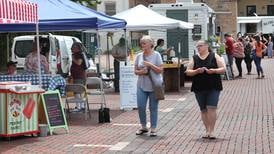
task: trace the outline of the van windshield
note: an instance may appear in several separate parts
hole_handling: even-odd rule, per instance
[[[15,52],[16,56],[21,57],[25,57],[31,52],[32,48],[32,46],[33,40],[23,40],[21,41],[16,41],[15,48]]]

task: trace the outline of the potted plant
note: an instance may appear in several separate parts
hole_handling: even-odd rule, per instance
[[[221,56],[222,55],[225,53],[225,45],[224,44],[220,44],[219,48],[217,50],[217,54]]]

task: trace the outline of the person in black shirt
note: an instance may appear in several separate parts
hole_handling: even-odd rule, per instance
[[[71,49],[72,53],[72,64],[70,69],[71,77],[73,80],[73,84],[82,84],[84,87],[86,84],[86,79],[87,75],[86,74],[86,70],[84,64],[84,59],[83,54],[80,53],[83,52],[81,48],[81,43],[77,42],[74,42],[72,45]],[[85,111],[85,104],[84,102],[80,102],[76,101],[75,112],[84,111]],[[80,98],[81,96],[81,94],[79,93],[75,93],[75,98]]]
[[[220,91],[222,90],[222,83],[220,74],[224,74],[225,70],[224,64],[219,55],[215,53],[210,51],[209,46],[205,41],[198,41],[196,47],[198,51],[198,54],[193,56],[193,58],[190,62],[187,68],[186,73],[188,76],[192,76],[192,85],[191,89],[195,94],[195,96],[200,108],[202,121],[206,129],[206,135],[202,138],[215,139],[214,131],[214,127],[216,122],[217,116],[216,110],[219,98]]]

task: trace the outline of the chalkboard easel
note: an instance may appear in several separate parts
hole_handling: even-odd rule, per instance
[[[52,135],[54,129],[59,128],[64,128],[67,132],[68,134],[68,127],[66,119],[64,112],[62,103],[60,95],[58,90],[54,91],[47,91],[47,92],[42,94],[42,101],[46,117],[48,125],[49,131],[50,131],[50,135]]]

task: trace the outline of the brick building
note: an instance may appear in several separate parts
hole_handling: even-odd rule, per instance
[[[274,0],[259,0],[261,1],[253,0],[248,0],[242,1],[244,0],[239,0],[238,3],[238,10],[237,25],[237,29],[242,32],[244,33],[248,33],[252,34],[258,32],[262,32],[266,34],[273,34],[274,32]]]
[[[238,0],[238,16],[254,16],[253,12],[254,12],[259,16],[274,16],[274,0],[259,0],[261,1],[255,0]]]
[[[255,0],[194,0],[194,2],[201,2],[205,3],[213,9],[216,13],[216,18],[215,22],[217,27],[219,27],[222,32],[227,32],[231,33],[235,35],[239,31],[246,33],[255,33],[258,31],[262,31],[266,33],[270,33],[271,31],[269,25],[265,29],[264,24],[274,21],[274,0],[259,0],[261,1]],[[259,18],[255,17],[259,15]],[[274,25],[272,25],[272,26],[274,30]]]

